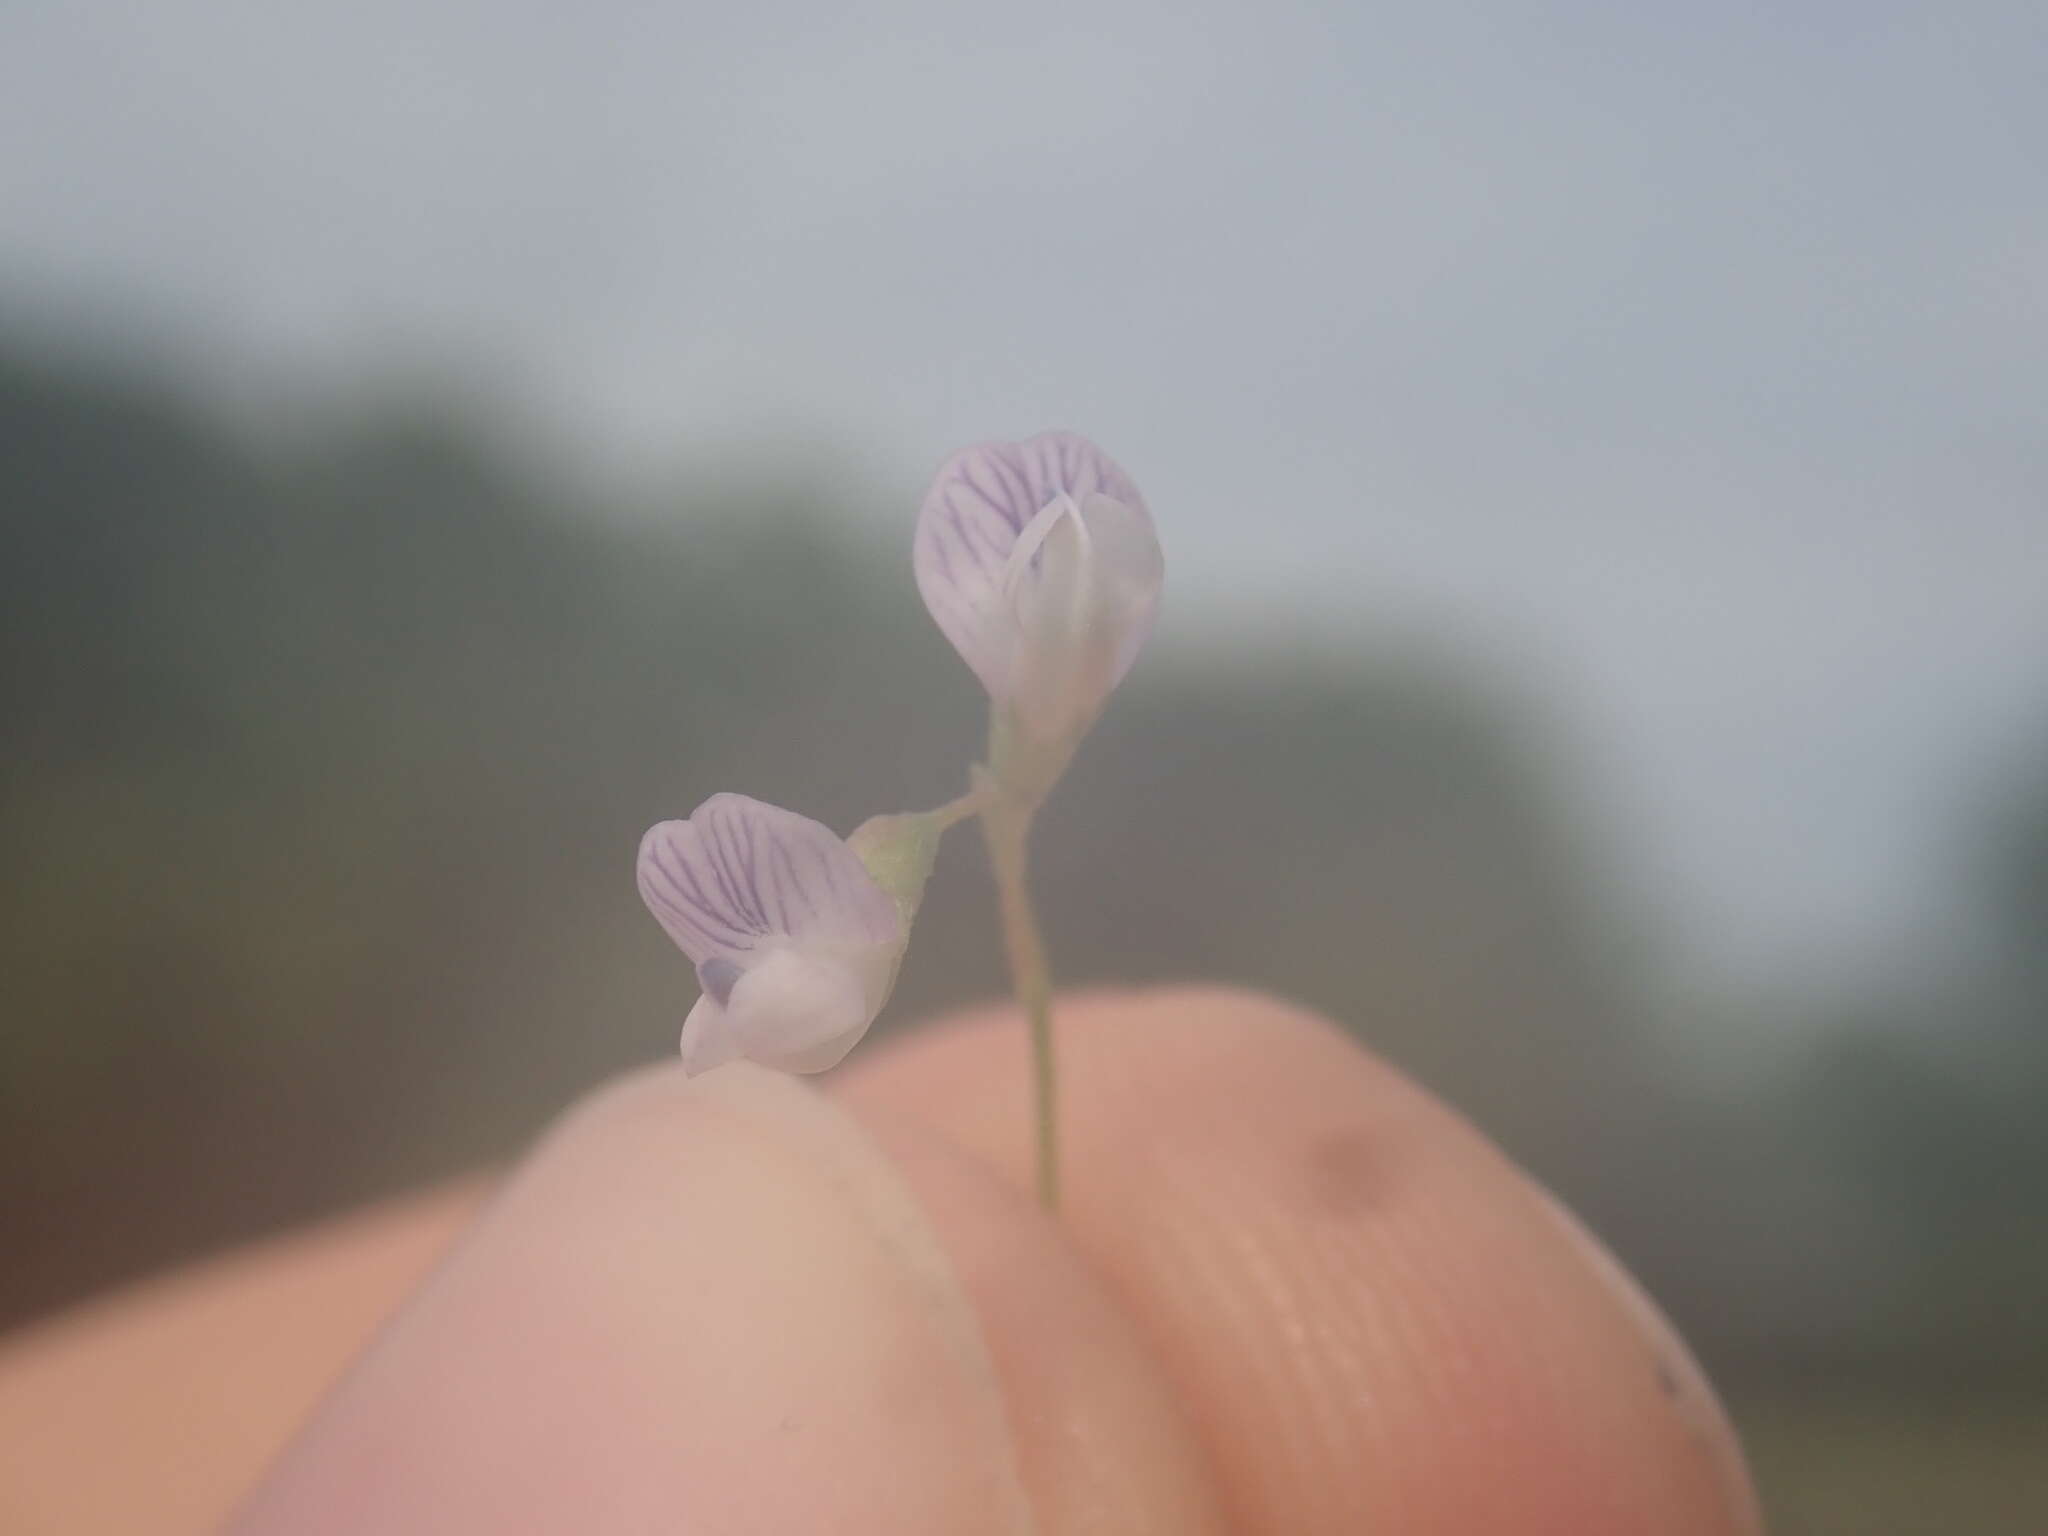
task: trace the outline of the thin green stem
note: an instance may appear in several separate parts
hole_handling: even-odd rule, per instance
[[[1057,1135],[1057,1086],[1051,1018],[1052,985],[1044,947],[1028,888],[1028,837],[1035,807],[1004,796],[983,809],[983,822],[996,883],[1006,951],[1014,989],[1029,1023],[1034,1082],[1037,1186],[1040,1201],[1049,1211],[1058,1208],[1059,1170]]]
[[[924,814],[935,822],[939,831],[943,832],[959,822],[982,812],[990,805],[991,792],[980,786]]]

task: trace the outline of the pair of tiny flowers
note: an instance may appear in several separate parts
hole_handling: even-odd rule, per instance
[[[980,444],[943,465],[922,505],[912,553],[918,588],[935,621],[988,691],[992,709],[990,782],[1034,804],[1050,787],[1134,660],[1151,628],[1163,582],[1163,554],[1145,502],[1127,474],[1086,438],[1049,432],[1023,442]],[[844,841],[819,822],[741,795],[720,793],[685,819],[657,824],[641,840],[638,886],[654,917],[695,964],[702,994],[683,1025],[681,1048],[686,1069],[694,1074],[742,1057],[789,1072],[818,1072],[837,1064],[868,1029],[891,991],[943,823],[928,815],[876,816]]]

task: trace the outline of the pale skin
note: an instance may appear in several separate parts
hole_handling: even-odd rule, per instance
[[[1026,1044],[1013,1012],[964,1019],[863,1051],[822,1089],[739,1064],[691,1081],[664,1065],[608,1088],[569,1114],[491,1195],[445,1194],[181,1283],[0,1352],[0,1524],[29,1529],[198,1531],[238,1497],[237,1536],[363,1532],[906,1536],[1033,1532],[1048,1536],[1501,1536],[1720,1536],[1759,1529],[1739,1456],[1704,1379],[1647,1303],[1548,1197],[1455,1115],[1313,1017],[1245,993],[1186,990],[1064,999],[1058,1017],[1066,1178],[1057,1222],[1036,1205]],[[349,1354],[345,1376],[265,1473],[258,1468]],[[103,1410],[67,1431],[67,1404]],[[391,1321],[357,1354],[372,1318]]]

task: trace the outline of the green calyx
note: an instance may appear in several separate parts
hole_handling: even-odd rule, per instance
[[[895,904],[906,938],[918,911],[948,819],[936,812],[878,815],[859,825],[846,840],[873,880]]]
[[[1033,736],[1011,711],[999,707],[992,713],[986,774],[990,789],[1001,798],[1033,807],[1041,804],[1065,772],[1085,731],[1078,731],[1064,738],[1048,740]]]

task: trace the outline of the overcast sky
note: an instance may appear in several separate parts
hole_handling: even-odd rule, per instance
[[[0,0],[0,305],[151,314],[223,383],[341,375],[397,357],[464,359],[616,464],[651,465],[797,428],[859,449],[878,484],[913,498],[929,466],[962,441],[1068,424],[1093,434],[1138,475],[1167,534],[1172,624],[1309,612],[1458,636],[1559,706],[1621,862],[1675,895],[1664,919],[1703,958],[1752,979],[1917,951],[1953,894],[1936,879],[1946,821],[2048,706],[2048,6],[1975,3],[1288,4],[724,5],[514,0]]]

